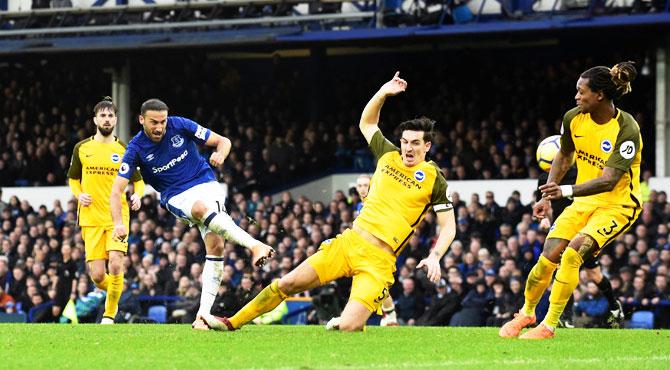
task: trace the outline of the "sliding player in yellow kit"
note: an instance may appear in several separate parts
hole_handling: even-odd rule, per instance
[[[367,104],[362,114],[359,126],[373,153],[378,160],[373,182],[361,213],[354,222],[352,229],[348,229],[335,238],[323,242],[318,252],[311,256],[292,271],[267,287],[230,319],[208,315],[203,317],[211,328],[219,330],[235,330],[260,315],[273,309],[288,296],[317,287],[344,276],[353,276],[350,298],[341,315],[339,322],[329,326],[344,331],[362,331],[371,313],[378,311],[382,303],[387,297],[394,278],[396,256],[400,253],[431,206],[437,215],[440,232],[435,246],[429,255],[418,264],[417,268],[427,267],[427,277],[436,284],[441,276],[440,260],[455,237],[455,219],[446,181],[436,164],[425,161],[426,154],[430,148],[433,135],[434,121],[424,117],[404,122],[398,126],[402,133],[400,149],[385,138],[378,127],[380,112],[386,98],[404,92],[408,84],[396,73],[392,80],[383,85]]]
[[[549,312],[542,323],[522,335],[520,339],[546,339],[554,337],[555,329],[564,307],[579,282],[579,270],[584,260],[598,255],[605,246],[630,227],[641,212],[640,171],[642,144],[639,126],[631,115],[615,107],[612,101],[631,91],[630,83],[636,78],[636,70],[631,62],[622,62],[611,68],[601,66],[592,68],[582,73],[577,83],[576,107],[565,114],[562,125],[561,149],[554,160],[546,185],[539,187],[543,197],[534,207],[534,215],[542,219],[550,208],[550,201],[564,197],[574,197],[574,203],[566,208],[551,227],[542,254],[528,276],[525,289],[525,304],[513,320],[505,324],[499,331],[500,337],[511,338],[518,337],[522,329],[535,323],[535,307],[551,281],[552,275],[560,262],[551,292]],[[578,173],[575,185],[557,185],[571,166],[574,152]]]
[[[128,248],[127,241],[116,240],[112,235],[114,227],[112,220],[109,202],[112,186],[125,152],[125,144],[112,134],[117,122],[117,108],[108,96],[94,107],[94,122],[97,128],[94,136],[78,142],[74,149],[68,174],[70,189],[79,202],[78,217],[85,248],[85,257],[89,267],[89,273],[95,285],[107,293],[104,312],[101,324],[113,324],[118,310],[118,303],[123,289],[124,281],[123,261]],[[134,179],[134,193],[131,197],[132,210],[140,209],[141,199],[145,185],[138,171]],[[123,197],[123,219],[125,224],[129,224],[129,210],[125,197]],[[105,267],[108,262],[109,274]]]

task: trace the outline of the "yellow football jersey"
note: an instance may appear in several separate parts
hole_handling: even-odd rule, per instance
[[[612,206],[641,207],[640,169],[642,146],[642,142],[639,125],[630,114],[618,109],[615,117],[605,124],[600,125],[592,120],[590,114],[582,114],[578,108],[574,108],[566,113],[564,117],[561,132],[561,146],[574,151],[578,172],[576,185],[602,176],[604,167],[616,168],[625,172],[612,191],[581,197],[575,197],[574,203],[596,206]]]
[[[453,208],[449,198],[447,182],[437,166],[434,162],[423,162],[410,168],[403,164],[399,149],[384,137],[381,131],[376,131],[370,143],[370,148],[378,161],[371,185],[363,207],[354,224],[369,232],[392,247],[398,256],[432,205],[436,212],[448,211]]]
[[[74,149],[68,174],[68,178],[81,180],[82,192],[92,195],[92,204],[86,207],[79,207],[79,226],[90,226],[109,227],[113,225],[109,203],[112,185],[117,175],[125,150],[125,145],[117,138],[113,143],[102,143],[90,137],[76,144]],[[122,214],[125,225],[129,223],[129,209],[126,199],[122,195]],[[131,181],[135,182],[141,179],[140,171],[136,171]]]

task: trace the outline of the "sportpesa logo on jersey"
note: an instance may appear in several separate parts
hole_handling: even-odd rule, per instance
[[[175,158],[171,159],[168,163],[163,166],[159,167],[152,167],[152,171],[154,174],[162,172],[168,170],[184,159],[188,154],[188,150],[185,150],[182,154]]]
[[[172,137],[171,140],[173,147],[178,148],[183,145],[184,141],[184,140],[180,135],[176,135]]]
[[[611,143],[608,139],[604,139],[601,143],[601,150],[606,153],[610,153],[611,152],[613,147]]]

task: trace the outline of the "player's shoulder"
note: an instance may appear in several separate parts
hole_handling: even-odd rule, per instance
[[[633,116],[629,113],[619,109],[619,113],[617,117],[617,121],[620,128],[620,132],[624,133],[633,134],[639,134],[640,130],[639,125]]]
[[[95,143],[92,136],[90,137],[88,137],[76,143],[74,147],[74,151],[75,151],[79,150],[82,146],[89,145],[91,145]]]
[[[127,145],[123,140],[118,137],[115,136],[115,144],[119,146],[120,146],[125,149],[127,146]]]
[[[431,160],[426,162],[427,164],[426,168],[427,167],[430,171],[434,172],[435,179],[435,183],[442,183],[446,184],[446,179],[443,173],[438,164]]]
[[[180,126],[189,123],[193,122],[193,121],[187,118],[180,116],[168,116],[167,118],[167,122],[168,126],[175,126],[173,125]]]
[[[569,123],[570,122],[581,113],[581,111],[579,107],[575,107],[565,112],[564,117],[564,121],[568,122]]]

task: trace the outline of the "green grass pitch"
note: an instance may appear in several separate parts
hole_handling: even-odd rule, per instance
[[[188,325],[120,325],[110,326],[92,325],[2,324],[0,328],[0,368],[5,369],[120,369],[124,370],[147,369],[230,369],[234,368],[337,369],[367,369],[522,368],[545,369],[555,368],[586,369],[670,369],[670,330],[633,330],[559,329],[556,339],[544,341],[503,340],[497,337],[497,328],[426,328],[404,327],[387,328],[371,327],[364,333],[327,332],[323,326],[248,326],[239,331],[231,333],[192,331]]]

